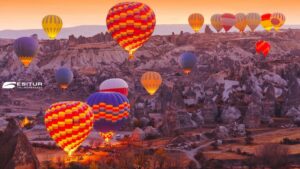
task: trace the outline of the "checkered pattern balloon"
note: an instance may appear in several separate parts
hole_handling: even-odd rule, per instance
[[[149,39],[153,32],[155,27],[156,22],[155,15],[153,11],[150,7],[143,3],[137,2],[123,2],[117,4],[110,9],[107,16],[106,21],[108,30],[112,35],[112,36],[119,44],[119,45],[129,53],[129,59],[133,59],[133,53],[145,43]]]
[[[65,102],[60,102],[52,104],[46,112],[45,117],[45,123],[47,130],[52,138],[57,144],[61,148],[70,155],[76,150],[87,137],[93,127],[93,123],[94,117],[92,112],[92,108],[85,103],[76,101],[69,101]]]

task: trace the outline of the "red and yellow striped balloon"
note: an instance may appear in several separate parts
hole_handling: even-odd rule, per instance
[[[93,127],[93,122],[94,118],[92,108],[88,105],[82,102],[76,101],[68,101],[64,102],[60,102],[52,104],[46,112],[45,117],[45,123],[47,130],[52,138],[57,144],[61,148],[70,155],[76,150],[87,137]]]
[[[112,35],[113,38],[117,41],[119,45],[129,53],[129,59],[133,59],[134,52],[138,49],[149,39],[153,32],[155,27],[156,21],[155,15],[153,11],[150,7],[143,3],[137,2],[123,2],[117,4],[110,9],[107,16],[106,21],[108,30]]]
[[[261,24],[264,29],[269,32],[273,27],[273,23],[272,25],[271,18],[272,14],[270,13],[265,13],[267,14],[263,14],[261,17]]]

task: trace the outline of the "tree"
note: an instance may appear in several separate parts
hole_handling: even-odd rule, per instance
[[[261,165],[265,167],[269,167],[272,169],[284,169],[288,168],[289,163],[288,156],[289,151],[287,147],[283,145],[277,144],[266,144],[258,148],[257,153],[257,160],[259,163]]]
[[[254,138],[252,137],[252,133],[250,131],[246,131],[245,143],[246,145],[250,145],[253,144]]]

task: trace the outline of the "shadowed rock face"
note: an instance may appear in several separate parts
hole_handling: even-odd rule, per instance
[[[128,54],[107,34],[102,33],[93,37],[77,37],[71,36],[67,39],[51,41],[40,41],[40,48],[37,56],[26,71],[18,60],[13,51],[11,43],[0,44],[0,81],[14,81],[18,80],[35,81],[41,81],[46,85],[42,90],[21,91],[15,90],[1,91],[0,98],[0,109],[9,108],[11,113],[18,110],[13,108],[27,109],[28,105],[37,113],[41,107],[44,111],[51,103],[64,100],[79,100],[83,101],[93,92],[97,91],[100,83],[108,78],[122,78],[129,83],[129,99],[132,105],[132,115],[138,118],[154,113],[159,114],[163,117],[162,123],[169,119],[170,125],[164,130],[193,127],[202,125],[202,121],[206,123],[231,123],[237,121],[244,124],[248,127],[256,127],[260,125],[260,121],[271,124],[269,118],[275,115],[282,116],[292,107],[297,107],[300,103],[299,95],[300,89],[300,59],[299,52],[300,46],[300,30],[289,30],[273,34],[264,32],[247,33],[243,34],[237,33],[210,33],[191,34],[182,32],[180,35],[152,36],[148,42],[135,53],[135,60],[127,61]],[[149,96],[140,83],[140,78],[143,73],[150,70],[160,72],[163,78],[163,84],[154,96]],[[55,70],[61,66],[73,68],[74,80],[67,90],[63,92],[58,88],[54,76]],[[186,51],[194,52],[197,56],[197,63],[190,75],[184,75],[178,61],[180,54]],[[255,52],[255,43],[261,39],[269,41],[272,46],[269,56],[265,58]],[[190,118],[184,114],[188,113],[194,114],[200,111],[203,119]],[[237,113],[225,110],[229,107],[235,107]],[[13,105],[17,101],[22,105]]]
[[[28,140],[25,134],[23,133],[18,124],[14,119],[8,119],[9,122],[6,129],[5,130],[0,136],[0,168],[3,169],[16,169],[14,168],[38,169],[40,165],[38,160],[33,150],[31,145]]]

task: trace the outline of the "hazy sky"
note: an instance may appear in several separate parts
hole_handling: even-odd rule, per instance
[[[109,9],[118,2],[122,2],[122,0],[0,0],[0,30],[7,29],[18,29],[41,28],[41,21],[43,17],[48,14],[55,14],[60,16],[63,20],[65,27],[68,27],[82,25],[105,25],[105,19]],[[144,2],[150,6],[156,13],[157,24],[178,24],[187,23],[187,19],[190,13],[194,12],[198,12],[204,15],[206,24],[210,22],[210,16],[215,13],[220,13],[229,12],[233,13],[244,12],[244,13],[251,12],[265,13],[270,12],[281,12],[285,14],[287,19],[286,24],[300,24],[300,0],[140,0],[140,2]]]

